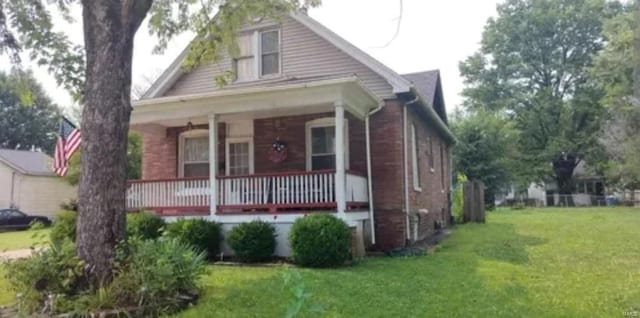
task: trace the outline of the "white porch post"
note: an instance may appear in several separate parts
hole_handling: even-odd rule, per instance
[[[217,205],[217,182],[218,152],[217,154],[218,146],[217,148],[218,142],[217,138],[218,132],[218,122],[216,114],[210,114],[208,119],[209,133],[209,175],[210,181],[210,216],[212,219],[216,219]]]
[[[336,167],[335,190],[338,217],[344,219],[345,217],[346,204],[345,197],[346,188],[345,183],[346,179],[345,166],[345,139],[344,132],[345,134],[344,123],[344,105],[342,101],[338,101],[334,103],[335,109],[335,153]]]

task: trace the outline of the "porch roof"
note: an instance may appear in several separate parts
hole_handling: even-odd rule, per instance
[[[294,111],[301,108],[312,110],[313,106],[332,105],[336,102],[343,102],[347,110],[362,119],[370,111],[382,103],[379,98],[361,83],[357,76],[353,75],[332,76],[297,78],[285,78],[262,83],[258,86],[245,86],[229,88],[223,88],[216,91],[202,94],[163,97],[134,101],[131,119],[131,125],[165,121],[180,118],[186,118],[204,116],[214,113],[222,115],[249,112],[271,112]]]

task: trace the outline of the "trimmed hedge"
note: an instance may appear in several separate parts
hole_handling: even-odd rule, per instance
[[[226,238],[229,245],[234,251],[236,256],[240,261],[249,262],[258,262],[267,260],[272,257],[275,251],[276,243],[276,229],[272,224],[265,222],[256,220],[251,222],[238,225],[231,230]]]
[[[131,213],[127,214],[127,233],[129,237],[138,237],[144,239],[155,239],[161,236],[166,223],[162,218],[154,214],[142,211],[137,213]]]
[[[289,239],[292,251],[292,258],[293,262],[299,265],[307,267],[334,267],[342,265],[350,258],[350,250],[351,234],[348,225],[343,221],[331,215],[317,213],[296,220],[292,227],[289,235]]]
[[[71,241],[71,242],[75,242],[76,236],[76,226],[77,212],[71,211],[62,211],[57,217],[54,222],[51,230],[50,237],[52,242],[62,242],[67,239]]]
[[[175,222],[166,224],[165,236],[178,239],[185,243],[189,244],[199,250],[207,253],[209,259],[213,259],[220,251],[220,244],[222,240],[221,229],[218,223],[201,219],[181,219]]]

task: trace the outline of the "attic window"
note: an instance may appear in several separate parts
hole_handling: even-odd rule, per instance
[[[234,58],[234,70],[237,81],[245,81],[256,80],[262,77],[267,77],[276,75],[280,73],[280,33],[278,29],[271,29],[242,34],[238,39],[239,53],[238,57]]]
[[[261,57],[260,63],[261,67],[261,76],[277,74],[279,73],[280,65],[280,38],[278,30],[273,30],[269,31],[265,31],[260,33],[261,52],[260,51]]]

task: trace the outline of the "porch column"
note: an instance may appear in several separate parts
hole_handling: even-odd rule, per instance
[[[210,114],[208,118],[209,148],[209,161],[210,195],[210,216],[212,219],[216,219],[217,205],[217,178],[218,156],[217,152],[218,138],[218,119],[216,114]]]
[[[345,166],[345,139],[344,132],[345,134],[344,125],[344,105],[342,101],[338,101],[334,103],[335,109],[335,156],[336,164],[335,193],[338,217],[344,219],[345,217],[346,204],[345,197],[346,188],[345,183],[346,179]]]

